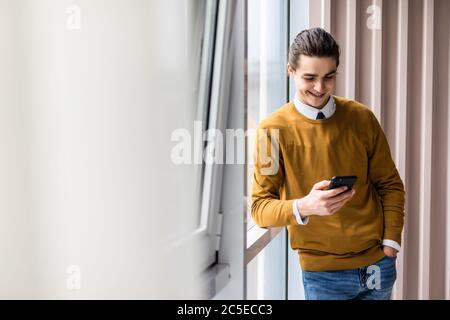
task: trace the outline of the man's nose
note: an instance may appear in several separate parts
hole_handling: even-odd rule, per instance
[[[320,80],[316,82],[314,88],[317,92],[322,93],[325,87],[324,82],[321,80]]]

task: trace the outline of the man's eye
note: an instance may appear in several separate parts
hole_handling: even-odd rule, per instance
[[[314,80],[314,78],[304,78],[305,80],[310,81]]]

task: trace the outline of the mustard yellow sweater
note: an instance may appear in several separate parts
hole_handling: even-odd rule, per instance
[[[292,249],[298,251],[302,269],[309,271],[325,271],[351,269],[369,265],[385,256],[381,248],[381,239],[391,239],[401,244],[401,234],[404,222],[404,205],[405,197],[404,186],[392,159],[388,143],[378,121],[369,108],[355,101],[334,96],[336,104],[336,111],[330,118],[322,120],[312,120],[299,113],[292,102],[283,106],[260,123],[257,134],[254,158],[254,173],[251,210],[253,218],[260,227],[287,226]],[[351,200],[335,214],[330,216],[310,216],[308,225],[298,225],[293,212],[293,200],[306,196],[316,182],[340,175],[357,175],[357,180],[354,186],[355,194]]]

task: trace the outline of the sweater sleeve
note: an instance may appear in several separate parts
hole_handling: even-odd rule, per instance
[[[280,129],[259,127],[257,131],[254,156],[254,169],[252,191],[252,198],[251,213],[254,220],[259,227],[280,227],[295,224],[297,224],[293,212],[293,208],[294,200],[280,200],[280,190],[285,180],[283,159],[280,146]]]
[[[384,232],[383,239],[392,239],[401,245],[401,235],[404,223],[404,216],[405,194],[404,186],[391,155],[390,149],[384,133],[376,117],[371,112],[371,116],[374,130],[372,143],[372,148],[369,155],[369,177],[372,184],[375,188],[381,200],[384,218]]]

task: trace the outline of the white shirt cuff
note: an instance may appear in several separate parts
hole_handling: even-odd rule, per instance
[[[297,207],[297,201],[296,199],[293,203],[293,213],[295,217],[298,224],[301,225],[306,225],[308,223],[309,219],[309,217],[308,216],[303,219],[301,217],[299,211]]]
[[[385,245],[393,248],[397,250],[398,251],[400,251],[401,247],[396,241],[391,240],[387,239],[383,239],[382,244],[383,245]]]

